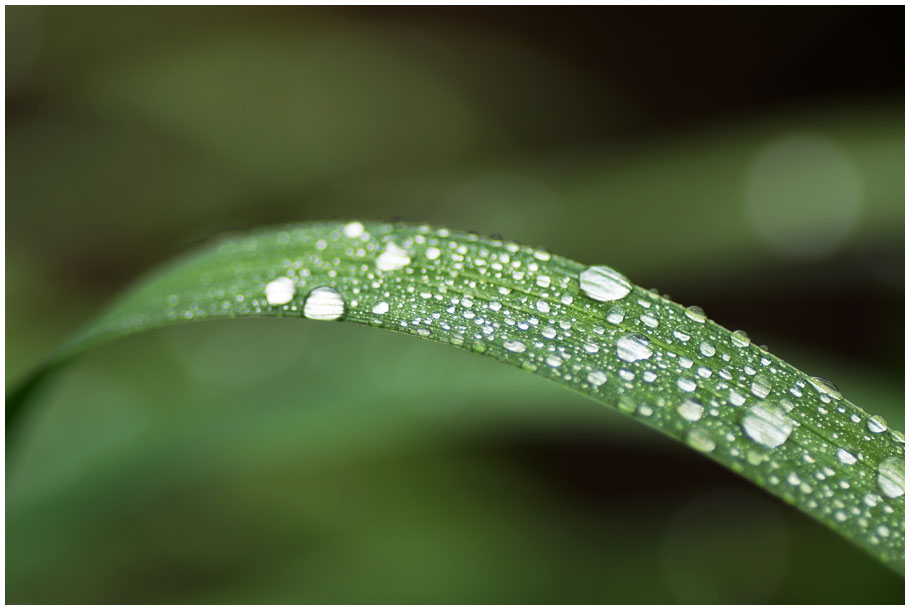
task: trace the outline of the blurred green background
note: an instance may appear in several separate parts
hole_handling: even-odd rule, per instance
[[[590,263],[606,263],[733,328],[740,328],[804,370],[833,379],[848,398],[903,430],[904,189],[903,30],[900,8],[358,8],[6,7],[6,361],[7,389],[142,271],[220,231],[288,221],[397,217],[504,236]],[[826,529],[686,448],[542,379],[459,350],[368,328],[273,319],[209,322],[157,331],[104,345],[77,361],[44,392],[6,466],[6,596],[10,603],[326,602],[425,603],[900,603],[905,582]]]

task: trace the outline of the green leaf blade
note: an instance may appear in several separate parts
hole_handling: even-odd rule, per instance
[[[609,268],[592,268],[532,247],[424,226],[356,222],[297,225],[227,239],[177,260],[141,281],[95,323],[61,350],[58,361],[95,343],[117,336],[185,321],[246,316],[271,316],[342,320],[404,332],[471,350],[532,372],[617,409],[690,446],[831,527],[901,573],[904,560],[904,444],[902,436],[845,399],[828,382],[804,374],[747,339],[708,320],[698,309],[686,308],[654,292],[635,286]]]

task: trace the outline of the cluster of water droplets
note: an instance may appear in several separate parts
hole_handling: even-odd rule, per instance
[[[535,248],[427,227],[353,222],[288,229],[271,235],[228,241],[213,254],[230,258],[232,272],[196,287],[200,297],[181,308],[180,298],[167,302],[170,318],[215,315],[296,315],[315,320],[346,319],[408,332],[482,352],[580,389],[639,418],[773,489],[787,500],[835,522],[853,521],[864,532],[869,524],[883,523],[892,536],[872,528],[869,542],[880,546],[894,543],[903,514],[904,466],[903,437],[878,416],[870,417],[843,398],[832,381],[803,375],[752,343],[744,331],[729,332],[711,322],[699,307],[681,307],[655,291],[641,289],[616,270],[605,266],[584,267]],[[853,487],[876,488],[876,494],[861,493]]]

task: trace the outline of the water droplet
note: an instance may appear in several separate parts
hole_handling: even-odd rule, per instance
[[[905,464],[903,459],[896,457],[892,457],[884,460],[879,464],[878,484],[884,494],[889,497],[896,498],[904,495],[905,491]]]
[[[881,433],[887,430],[888,426],[887,422],[883,416],[879,415],[873,415],[867,423],[867,427],[870,432],[877,434]]]
[[[345,304],[341,295],[335,289],[328,287],[318,287],[313,290],[307,295],[303,310],[304,316],[309,319],[318,320],[336,320],[343,316],[345,308]]]
[[[587,376],[587,381],[595,387],[599,387],[606,382],[607,378],[606,374],[602,371],[597,370],[595,371],[591,371]]]
[[[742,406],[745,402],[745,398],[740,394],[734,390],[730,389],[729,396],[730,403],[737,407]]]
[[[704,412],[702,404],[696,400],[691,398],[687,398],[677,407],[677,411],[683,419],[692,422],[698,421],[702,416]]]
[[[771,389],[771,381],[765,376],[759,373],[753,380],[751,387],[752,394],[761,399],[767,397]]]
[[[716,351],[715,347],[711,343],[704,341],[699,345],[699,350],[703,356],[710,357],[715,355]]]
[[[610,310],[607,316],[607,321],[613,324],[620,324],[624,319],[624,312],[620,307],[615,307]]]
[[[853,454],[849,452],[842,448],[839,448],[836,452],[836,456],[838,460],[842,463],[846,465],[851,465],[856,463],[857,459]]]
[[[513,340],[507,341],[504,345],[505,349],[511,352],[520,353],[525,351],[527,347],[525,343],[519,340]]]
[[[686,439],[686,443],[691,447],[701,452],[710,453],[716,448],[716,444],[714,440],[708,432],[700,428],[694,428],[688,432]]]
[[[563,359],[553,354],[551,354],[546,357],[546,362],[548,366],[555,368],[561,366],[563,363]]]
[[[810,384],[818,391],[823,394],[836,398],[842,398],[842,394],[834,383],[831,381],[822,377],[809,377],[808,379]]]
[[[438,247],[431,246],[426,249],[425,255],[428,260],[436,260],[441,255],[441,251]]]
[[[679,330],[673,330],[673,336],[677,339],[685,343],[692,337],[688,334]]]
[[[650,347],[650,341],[642,335],[636,333],[633,333],[622,336],[617,342],[617,356],[621,359],[627,362],[633,362],[649,358],[653,353]]]
[[[751,344],[751,340],[745,331],[739,330],[735,330],[731,336],[731,340],[734,346],[742,348],[742,347],[746,347]]]
[[[291,301],[295,295],[296,289],[294,281],[288,277],[280,277],[266,284],[265,293],[267,302],[271,305],[282,305]]]
[[[345,236],[352,239],[359,238],[363,234],[364,230],[364,225],[357,221],[346,224],[343,228],[343,232]]]
[[[775,405],[768,403],[758,403],[748,410],[742,421],[742,427],[749,438],[765,447],[774,448],[783,444],[789,437],[792,431],[792,424],[785,412]]]
[[[538,300],[536,303],[536,309],[542,313],[550,313],[550,307],[546,300]]]
[[[632,289],[632,285],[626,277],[610,267],[604,266],[593,266],[582,272],[579,277],[581,290],[589,297],[600,302],[613,301],[626,297]]]
[[[659,322],[653,315],[649,314],[642,314],[639,319],[646,325],[651,328],[655,328],[659,326]]]
[[[392,271],[400,269],[410,264],[411,260],[406,250],[401,248],[392,242],[388,242],[384,251],[376,258],[376,265],[379,270],[384,271]]]
[[[698,323],[704,323],[707,319],[706,315],[704,311],[701,307],[693,305],[686,308],[685,315],[690,319]]]
[[[692,392],[698,387],[696,381],[686,378],[680,377],[677,381],[677,386],[683,391],[688,392]]]
[[[372,309],[372,313],[379,315],[382,315],[388,312],[390,308],[388,303],[384,301],[381,301],[375,305]]]

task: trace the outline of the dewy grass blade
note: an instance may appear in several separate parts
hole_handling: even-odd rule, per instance
[[[682,442],[797,507],[865,549],[900,573],[904,568],[904,436],[842,397],[831,381],[810,377],[750,342],[745,332],[731,332],[710,321],[698,307],[686,308],[634,284],[609,266],[586,266],[531,247],[423,226],[352,222],[289,226],[226,239],[176,261],[134,285],[105,315],[61,350],[48,367],[56,366],[92,344],[111,338],[183,321],[246,316],[304,317],[313,320],[343,320],[414,334],[481,353],[542,376],[617,409]],[[45,373],[42,369],[7,399],[8,436],[24,403]]]

